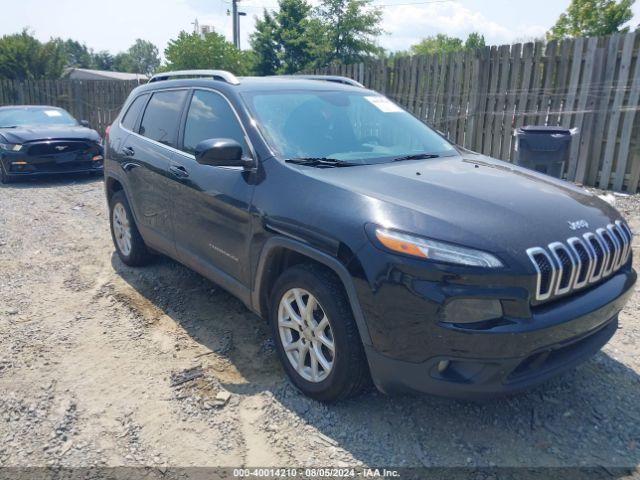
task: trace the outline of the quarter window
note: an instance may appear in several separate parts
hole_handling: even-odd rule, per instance
[[[219,94],[208,91],[195,91],[192,97],[185,125],[184,140],[184,151],[194,154],[197,144],[204,140],[216,138],[223,138],[235,140],[242,146],[245,154],[249,152],[244,136],[244,132],[228,102]]]
[[[146,108],[140,127],[139,133],[148,138],[169,146],[176,147],[178,127],[183,104],[187,94],[187,90],[174,90],[154,93]]]
[[[123,118],[122,123],[123,127],[129,130],[133,130],[140,113],[146,102],[148,95],[141,95],[136,98],[131,104]]]

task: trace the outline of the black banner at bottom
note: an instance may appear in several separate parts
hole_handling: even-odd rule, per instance
[[[564,467],[541,467],[537,468],[495,467],[480,468],[464,467],[403,468],[387,467],[270,467],[243,468],[223,467],[180,468],[166,467],[98,467],[94,468],[36,467],[0,467],[0,480],[153,480],[207,480],[230,479],[267,479],[282,480],[289,479],[312,480],[318,479],[425,480],[518,480],[558,479],[579,480],[612,479],[640,479],[640,470],[636,468],[625,468],[599,466],[578,468]]]

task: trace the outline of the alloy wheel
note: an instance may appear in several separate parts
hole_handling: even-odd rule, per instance
[[[122,203],[117,203],[113,209],[113,226],[114,236],[118,247],[123,255],[128,256],[131,254],[132,246],[132,239],[130,222],[126,211]]]
[[[313,383],[319,383],[326,379],[331,372],[335,362],[335,345],[332,328],[329,319],[317,299],[308,291],[298,288],[294,288],[287,291],[280,300],[278,311],[278,330],[281,342],[288,360],[299,375],[304,379]]]

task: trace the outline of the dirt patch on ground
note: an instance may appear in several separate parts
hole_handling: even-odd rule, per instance
[[[149,267],[134,270],[123,265],[113,254],[101,179],[69,179],[0,186],[0,466],[239,466],[302,466],[369,465],[392,466],[600,466],[605,472],[620,466],[635,468],[640,462],[640,286],[620,317],[620,329],[605,349],[585,365],[527,394],[479,405],[424,397],[387,397],[374,392],[328,408],[299,394],[286,379],[277,359],[265,324],[225,291],[175,262],[160,257]],[[640,196],[615,196],[616,204],[636,231],[640,231]],[[190,374],[193,379],[176,384]]]

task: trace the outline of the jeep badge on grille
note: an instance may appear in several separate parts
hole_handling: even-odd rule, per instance
[[[568,221],[569,228],[572,230],[576,230],[584,228],[588,228],[589,226],[588,222],[586,220],[580,219],[581,220],[572,221]]]

